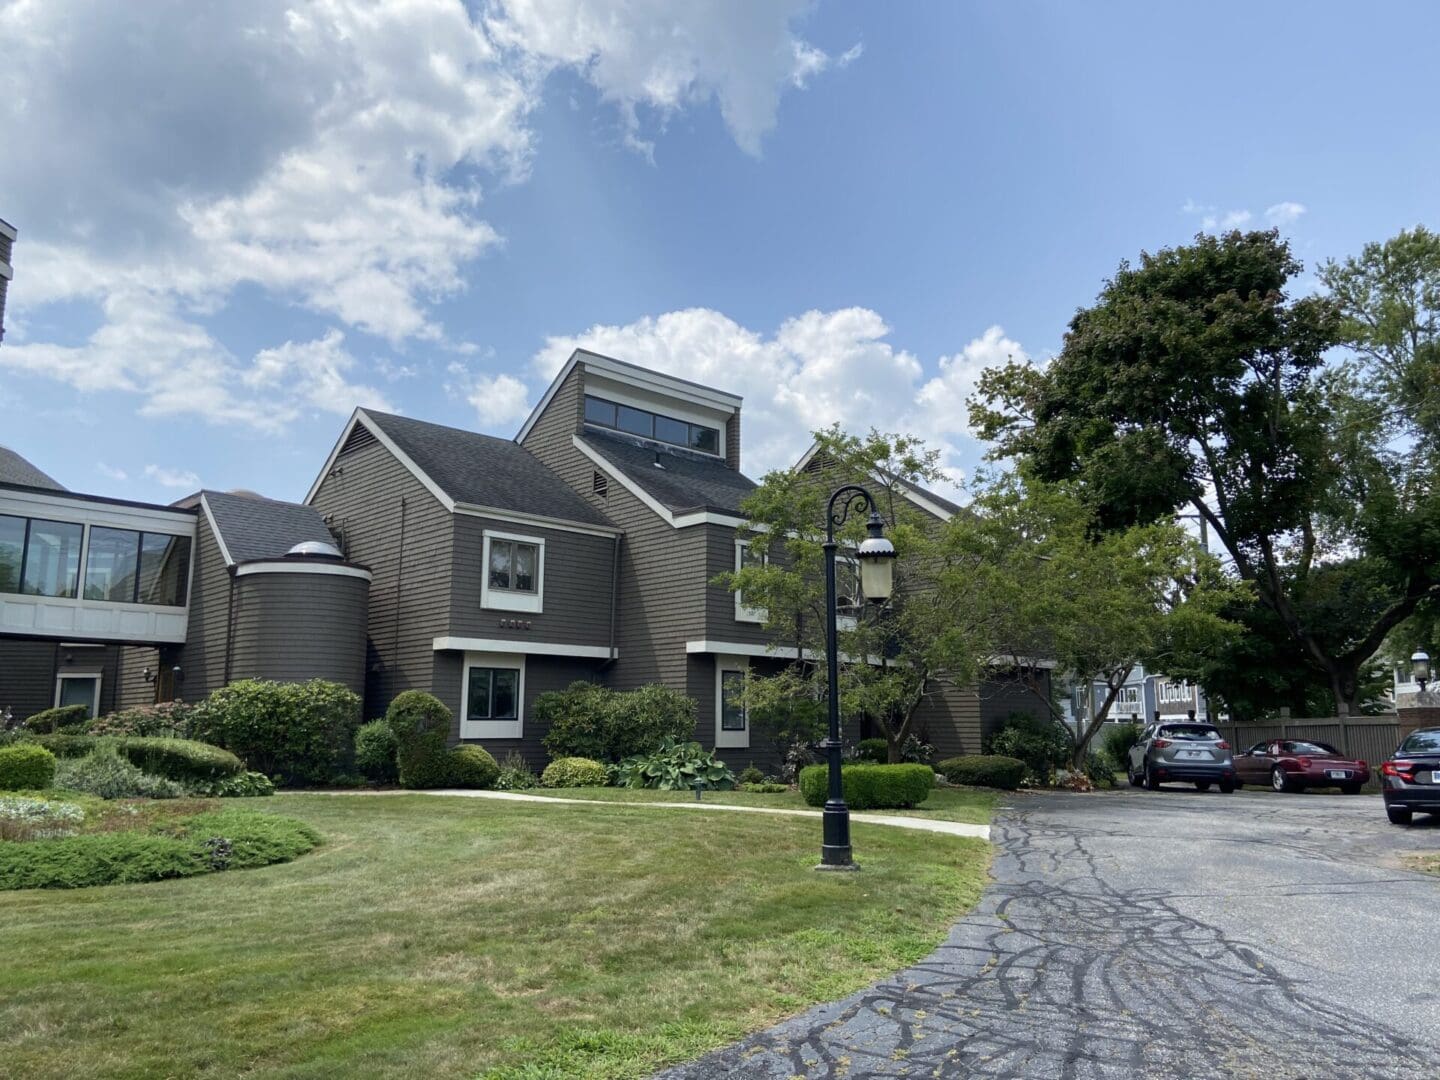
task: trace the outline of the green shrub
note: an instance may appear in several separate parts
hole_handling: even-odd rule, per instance
[[[22,741],[0,748],[0,790],[41,790],[51,786],[56,770],[56,756],[47,749],[33,741]]]
[[[627,757],[652,752],[668,741],[681,742],[694,737],[696,719],[695,702],[685,694],[660,684],[651,684],[626,692],[618,692],[586,682],[576,682],[566,689],[538,695],[531,710],[534,720],[547,731],[543,744],[554,757],[576,756],[617,763]]]
[[[855,761],[882,764],[888,763],[888,742],[882,738],[861,739],[855,749]]]
[[[54,784],[57,788],[89,794],[104,799],[139,798],[171,799],[187,794],[185,787],[177,781],[145,772],[122,754],[114,742],[105,739],[86,757],[61,759],[55,771]]]
[[[494,786],[499,774],[499,767],[492,755],[481,747],[473,745],[460,745],[449,751],[448,771],[449,775],[448,786],[467,789],[488,789]]]
[[[1013,790],[1017,788],[1027,775],[1028,767],[1024,762],[1016,758],[999,755],[964,755],[945,760],[935,765],[935,770],[951,783]]]
[[[605,786],[609,780],[605,766],[594,760],[581,757],[566,757],[553,760],[544,770],[540,779],[541,786],[549,788],[588,787]]]
[[[190,720],[195,708],[178,700],[123,710],[89,721],[84,728],[86,734],[149,737],[165,737],[190,738]]]
[[[318,833],[301,821],[240,809],[225,809],[184,818],[177,829],[173,821],[150,832],[132,831],[98,833],[29,842],[0,844],[0,889],[43,888],[70,888],[161,880],[230,869],[241,869],[288,861],[312,849],[320,840]]]
[[[45,746],[61,758],[83,757],[103,744],[113,745],[136,766],[144,772],[185,783],[215,781],[242,773],[245,764],[232,753],[217,746],[192,740],[172,738],[128,738],[82,735],[34,736],[33,741]]]
[[[695,741],[679,743],[667,740],[660,748],[651,753],[629,757],[608,771],[617,786],[666,790],[688,790],[698,787],[712,789],[732,789],[735,785],[735,777],[729,768],[710,751],[705,750]]]
[[[1102,737],[1102,749],[1117,763],[1127,762],[1129,751],[1139,740],[1143,727],[1135,723],[1123,723],[1115,725],[1104,725]]]
[[[396,756],[399,782],[403,787],[415,789],[446,787],[449,783],[448,764],[448,741],[453,719],[450,710],[436,697],[423,691],[409,690],[397,695],[388,708],[385,718],[396,738]]]
[[[790,790],[785,784],[770,782],[743,782],[738,785],[738,790],[752,793],[769,794],[782,793]]]
[[[908,763],[889,765],[848,765],[841,768],[845,801],[852,810],[914,807],[927,799],[934,785],[934,770],[928,765]],[[810,806],[823,806],[827,799],[828,787],[828,765],[816,765],[801,769],[799,776],[800,789],[805,800]]]
[[[383,719],[377,719],[364,724],[357,729],[354,740],[355,764],[367,778],[377,783],[392,783],[397,777],[396,757],[398,745],[394,731],[389,722]]]
[[[1052,719],[1036,717],[1028,713],[1017,712],[1010,715],[999,730],[991,735],[985,746],[985,753],[1018,758],[1026,763],[1029,777],[1040,783],[1048,782],[1054,770],[1069,765],[1072,748],[1068,729]]]
[[[1094,786],[1108,788],[1115,786],[1115,775],[1120,769],[1114,758],[1104,749],[1090,751],[1085,758],[1084,773]]]
[[[737,782],[742,785],[764,783],[766,780],[765,774],[752,763],[738,775]]]
[[[73,731],[78,733],[84,726],[89,716],[89,709],[84,704],[52,708],[33,714],[24,721],[24,727],[33,733],[48,734],[63,731]]]
[[[539,784],[539,780],[523,756],[518,752],[512,749],[501,764],[495,785],[497,790],[526,790],[535,788]]]
[[[261,680],[240,680],[217,690],[194,710],[189,723],[196,737],[233,751],[247,762],[252,769],[303,783],[323,783],[338,774],[351,750],[361,715],[361,698],[341,684],[317,679],[302,683],[284,683]]]
[[[276,790],[275,786],[271,779],[262,773],[247,771],[218,780],[189,782],[186,786],[188,794],[196,796],[219,798],[265,797],[274,795]]]

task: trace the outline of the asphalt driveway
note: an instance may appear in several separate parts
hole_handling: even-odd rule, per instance
[[[1440,1075],[1440,879],[1400,869],[1403,853],[1440,850],[1440,827],[1423,818],[1408,830],[1388,825],[1378,796],[1244,792],[1228,795],[1177,790],[1019,796],[997,817],[995,879],[975,911],[956,925],[946,943],[923,963],[849,999],[816,1009],[717,1054],[662,1074],[667,1079],[838,1077],[1175,1078],[1224,1077],[1412,1077]]]

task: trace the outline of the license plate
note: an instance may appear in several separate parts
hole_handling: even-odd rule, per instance
[[[1209,756],[1206,752],[1197,750],[1181,750],[1176,755],[1178,759],[1190,760],[1203,759]]]
[[[1326,773],[1327,778],[1334,779],[1348,779],[1352,774],[1346,770],[1327,770]]]

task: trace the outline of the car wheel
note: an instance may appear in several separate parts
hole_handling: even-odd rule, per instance
[[[1211,783],[1207,781],[1196,781],[1195,786],[1198,791],[1205,792],[1209,790],[1211,786]]]
[[[1355,795],[1360,793],[1362,789],[1362,785],[1354,783],[1350,783],[1341,785],[1341,790],[1344,795]]]
[[[1387,817],[1392,824],[1401,825],[1409,825],[1412,820],[1412,813],[1411,809],[1407,807],[1390,806],[1386,805],[1386,811]]]
[[[1223,780],[1219,782],[1219,791],[1223,794],[1232,794],[1240,785],[1236,782],[1232,782]]]
[[[1145,767],[1145,785],[1147,789],[1152,791],[1159,790],[1160,786],[1160,782],[1151,765],[1147,763]]]
[[[1271,784],[1273,789],[1278,792],[1288,792],[1294,790],[1294,787],[1288,778],[1284,770],[1277,765],[1272,771],[1271,776]]]

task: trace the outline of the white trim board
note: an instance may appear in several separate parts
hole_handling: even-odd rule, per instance
[[[618,649],[614,650],[606,646],[572,645],[542,641],[510,640],[453,636],[436,636],[432,643],[432,651],[501,652],[527,655],[572,657],[596,659],[610,659],[618,654]]]
[[[224,562],[227,567],[231,567],[236,564],[229,551],[222,534],[219,529],[204,493],[202,492],[200,498],[200,507],[210,528],[212,535],[215,539]],[[197,548],[198,546],[198,529],[197,531]]]
[[[91,706],[91,718],[99,717],[100,713],[99,706],[103,681],[103,671],[82,671],[58,671],[55,682],[54,707],[59,708],[61,700],[63,682],[68,679],[94,679],[94,687]]]
[[[526,660],[524,655],[485,651],[466,652],[462,660],[461,680],[462,684],[461,712],[459,718],[459,739],[516,740],[523,738],[525,706]],[[512,719],[469,720],[470,670],[473,666],[512,670],[518,669],[515,709],[517,715]]]
[[[537,614],[543,612],[544,572],[546,553],[545,538],[487,529],[482,532],[481,605],[483,609]],[[534,574],[534,592],[492,587],[490,583],[490,571],[492,539],[536,547]]]
[[[318,561],[287,560],[286,559],[248,562],[235,566],[236,577],[257,574],[282,573],[293,573],[338,576],[360,578],[368,582],[372,580],[372,571],[357,566]]]
[[[898,478],[894,478],[892,482],[899,493],[918,507],[947,522],[954,517],[954,512],[939,505]],[[819,449],[819,441],[814,441],[790,470],[795,474],[804,470]],[[884,483],[882,479],[877,478],[876,483]]]
[[[6,488],[0,490],[0,513],[11,515],[80,524],[189,537],[194,538],[196,515],[189,510],[125,505],[104,501],[76,498],[65,492],[24,491]]]
[[[748,678],[749,666],[749,657],[741,655],[716,655],[715,660],[715,700],[714,745],[716,749],[744,749],[750,747],[750,731],[748,713],[742,706],[744,726],[741,730],[727,730],[722,727],[723,721],[724,679],[727,673],[739,673]]]

